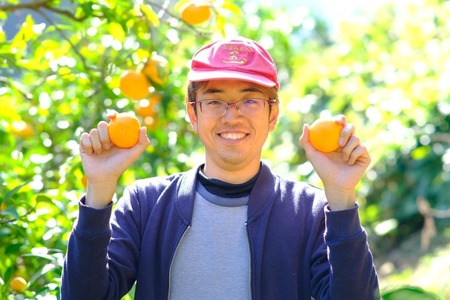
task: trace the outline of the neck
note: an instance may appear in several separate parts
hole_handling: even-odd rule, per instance
[[[217,165],[205,163],[203,167],[203,173],[209,178],[217,179],[224,182],[234,184],[239,184],[244,183],[248,181],[258,174],[261,167],[261,162],[258,161],[258,163],[251,166],[248,166],[244,168],[222,168],[215,166]]]

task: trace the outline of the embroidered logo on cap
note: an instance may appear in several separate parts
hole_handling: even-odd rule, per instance
[[[253,51],[254,50],[250,47],[243,45],[237,45],[227,44],[220,47],[229,52],[230,56],[226,59],[221,60],[223,63],[232,64],[244,64],[248,61],[246,57],[248,53]]]

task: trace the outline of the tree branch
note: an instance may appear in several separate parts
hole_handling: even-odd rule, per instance
[[[13,4],[0,4],[0,11],[10,12],[13,11],[21,9],[27,9],[36,10],[47,5],[51,0],[35,0],[37,1],[23,3]]]
[[[49,18],[46,14],[39,10],[37,10],[38,13],[44,18],[45,18],[48,23],[54,26],[55,30],[59,33],[61,37],[69,43],[72,49],[75,53],[80,59],[85,69],[88,70],[90,69],[87,65],[85,60],[83,56],[78,50],[77,48],[68,37],[66,37],[64,33],[51,18]]]
[[[65,10],[60,9],[55,7],[52,7],[47,4],[46,4],[42,7],[53,12],[57,14],[65,16],[75,21],[81,22],[82,21],[88,18],[88,15],[86,15],[82,17],[76,17],[72,12]]]
[[[52,0],[36,0],[36,1],[14,4],[0,4],[0,11],[9,12],[22,9],[28,9],[33,10],[38,12],[41,8],[46,9],[56,14],[64,16],[69,18],[75,21],[81,22],[89,17],[88,15],[81,17],[76,17],[72,12],[54,7],[49,4]],[[100,17],[99,15],[95,17]]]

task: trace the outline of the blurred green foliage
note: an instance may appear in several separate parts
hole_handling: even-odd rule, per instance
[[[194,27],[184,23],[174,2],[109,0],[99,1],[37,1],[26,4],[16,0],[8,0],[0,5],[0,20],[4,28],[13,28],[13,33],[0,30],[0,298],[13,299],[20,296],[10,290],[9,283],[14,276],[24,277],[29,284],[22,296],[28,299],[58,299],[62,263],[68,237],[77,212],[77,202],[84,192],[83,174],[78,153],[78,137],[105,118],[106,110],[133,111],[137,102],[124,98],[118,87],[121,74],[127,70],[139,70],[154,51],[169,61],[170,76],[168,81],[153,88],[162,95],[162,102],[156,106],[156,124],[149,129],[151,145],[137,163],[121,177],[118,198],[125,186],[137,178],[162,175],[185,170],[202,160],[202,148],[185,117],[184,98],[189,59],[200,46],[218,36],[238,34],[257,40],[269,50],[277,63],[282,87],[280,94],[282,113],[275,133],[270,135],[263,158],[281,175],[321,185],[298,142],[304,123],[311,123],[321,115],[345,114],[370,149],[374,162],[359,188],[362,217],[372,239],[375,253],[383,253],[393,248],[404,238],[422,228],[424,219],[417,206],[418,197],[425,199],[433,209],[441,211],[449,208],[448,192],[450,188],[450,84],[450,2],[435,0],[387,2],[369,14],[345,21],[331,34],[325,23],[315,18],[304,7],[294,6],[288,10],[245,1],[210,1],[214,12],[211,21]],[[437,230],[442,232],[450,223],[448,218],[436,219]]]

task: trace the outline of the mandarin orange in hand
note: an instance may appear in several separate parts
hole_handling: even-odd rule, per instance
[[[334,119],[320,118],[315,121],[310,127],[309,136],[309,140],[313,147],[317,150],[326,153],[335,151],[339,146],[339,140],[341,132],[343,126],[338,123]]]
[[[133,114],[129,113],[118,113],[113,117],[111,118],[108,127],[108,131],[110,138],[111,142],[115,145],[120,148],[130,148],[137,144],[139,138],[139,134],[141,126],[140,122]]]

